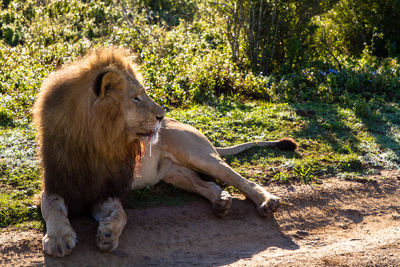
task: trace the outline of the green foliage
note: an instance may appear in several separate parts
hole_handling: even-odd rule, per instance
[[[4,107],[0,107],[0,126],[12,126],[13,124],[13,117],[11,113],[5,108]]]
[[[288,174],[286,174],[282,172],[279,172],[273,176],[272,180],[273,182],[284,183],[288,183],[289,181]]]
[[[150,95],[170,112],[169,116],[199,128],[217,146],[227,146],[249,141],[272,140],[287,136],[293,136],[301,145],[296,153],[257,148],[226,159],[234,169],[249,179],[260,183],[279,182],[318,183],[321,177],[336,175],[355,180],[381,167],[400,168],[400,105],[400,64],[398,60],[398,28],[393,18],[399,11],[398,1],[359,1],[337,0],[315,1],[279,1],[253,0],[227,1],[170,0],[72,1],[60,0],[40,1],[2,0],[0,17],[0,227],[29,222],[36,226],[40,214],[34,203],[34,195],[40,192],[40,169],[35,157],[36,149],[30,111],[43,79],[51,72],[97,46],[123,46],[137,53],[136,58]],[[136,207],[165,203],[178,204],[193,197],[162,184],[133,193],[125,205]],[[220,183],[227,191],[238,192],[234,188]]]
[[[318,50],[323,49],[333,57],[333,54],[359,57],[366,47],[371,47],[371,54],[381,57],[393,56],[398,57],[400,54],[400,29],[395,22],[398,17],[400,10],[400,1],[396,0],[380,0],[382,1],[370,0],[365,1],[357,0],[341,0],[332,10],[314,18],[314,21],[318,27],[315,43]],[[317,47],[318,43],[322,46]]]
[[[312,180],[314,177],[315,176],[311,175],[311,167],[310,167],[306,165],[299,165],[301,166],[296,166],[294,169],[294,171],[300,178],[305,184],[310,184]]]
[[[0,12],[0,40],[2,68],[0,78],[0,105],[6,109],[1,115],[8,123],[12,122],[7,114],[13,114],[13,121],[30,116],[27,112],[44,77],[51,71],[97,45],[120,45],[129,47],[138,52],[144,78],[152,96],[165,106],[184,106],[190,103],[216,102],[219,96],[274,101],[304,101],[315,100],[333,103],[360,97],[368,100],[377,96],[389,99],[399,99],[399,62],[395,59],[378,59],[372,55],[370,46],[365,49],[360,59],[342,58],[334,48],[324,48],[322,38],[312,37],[316,27],[320,30],[333,24],[323,24],[324,18],[321,14],[319,22],[313,18],[331,8],[336,1],[309,2],[281,2],[277,6],[264,0],[220,3],[201,3],[194,1],[141,1],[137,2],[123,1],[117,3],[110,1],[51,1],[45,5],[35,1],[28,1],[23,6],[17,1],[10,2],[7,8]],[[233,34],[235,17],[243,13],[243,26],[237,34]],[[262,14],[268,18],[261,28],[254,26]],[[210,14],[210,8],[218,7],[219,14],[227,14],[223,18]],[[157,17],[156,21],[149,19],[149,12]],[[179,22],[167,21],[173,17],[177,18]],[[326,57],[327,51],[332,51],[332,56]],[[362,114],[362,107],[356,105]],[[187,18],[181,14],[191,14]],[[164,12],[162,16],[156,12]],[[240,50],[234,52],[234,47]]]
[[[333,103],[344,102],[352,106],[357,105],[368,100],[379,97],[387,100],[400,99],[400,81],[399,77],[400,71],[400,65],[397,59],[392,59],[378,60],[375,58],[368,59],[363,57],[359,60],[345,62],[340,70],[331,68],[317,68],[313,67],[304,69],[300,72],[284,75],[280,81],[276,85],[278,89],[277,94],[286,101],[296,101],[319,100],[324,102]]]
[[[313,33],[315,27],[309,23],[313,17],[330,9],[337,0],[315,1],[295,1],[291,0],[279,1],[253,0],[242,0],[240,1],[231,1],[213,2],[213,4],[226,21],[226,32],[232,53],[232,61],[241,65],[248,66],[255,72],[262,72],[266,74],[275,73],[282,70],[287,71],[293,70],[306,63],[310,57],[307,47],[309,42],[309,38]]]
[[[103,36],[110,33],[112,29],[110,25],[122,19],[122,10],[113,11],[113,6],[112,1],[90,1],[86,2],[76,1],[50,1],[45,3],[29,0],[22,4],[17,1],[12,1],[7,8],[0,12],[0,36],[8,45],[15,46],[19,44],[28,44],[33,41],[48,45],[56,42],[60,39],[67,41],[73,40],[76,41],[82,38],[91,38]]]
[[[197,6],[196,1],[192,0],[141,0],[140,3],[144,5],[148,11],[146,17],[147,21],[152,23],[156,22],[165,21],[168,25],[173,26],[177,26],[180,22],[180,20],[184,20],[191,21],[195,15],[197,11]]]

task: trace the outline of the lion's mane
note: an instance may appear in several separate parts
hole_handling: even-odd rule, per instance
[[[107,68],[112,67],[135,75],[135,69],[130,63],[126,51],[116,48],[96,49],[87,56],[50,74],[43,84],[33,107],[33,118],[38,135],[41,163],[44,170],[43,179],[45,192],[59,195],[63,198],[71,213],[80,213],[89,209],[95,204],[109,197],[122,197],[131,187],[135,165],[135,160],[140,153],[140,142],[130,140],[126,129],[121,96],[99,101],[98,96],[101,80]]]

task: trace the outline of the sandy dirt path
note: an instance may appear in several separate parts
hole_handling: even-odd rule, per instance
[[[365,183],[342,181],[335,178],[324,180],[324,184],[317,186],[295,185],[267,187],[269,190],[283,198],[283,205],[275,215],[268,218],[258,216],[252,203],[239,197],[234,199],[231,213],[223,219],[216,218],[212,213],[210,204],[202,199],[177,207],[168,207],[160,206],[144,209],[127,209],[128,224],[120,239],[119,249],[111,253],[102,253],[97,250],[95,243],[96,224],[91,218],[80,218],[72,220],[72,224],[78,235],[80,241],[72,254],[62,259],[55,259],[43,255],[41,248],[41,240],[43,233],[35,231],[17,231],[3,230],[0,234],[0,266],[40,266],[44,265],[49,266],[400,266],[400,172],[382,170],[381,174],[370,178],[377,181]]]

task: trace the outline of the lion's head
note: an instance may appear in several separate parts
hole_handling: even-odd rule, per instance
[[[44,170],[44,190],[62,196],[71,210],[79,211],[85,208],[89,208],[95,203],[106,197],[113,196],[119,196],[129,188],[132,181],[135,159],[140,153],[140,143],[156,135],[160,121],[164,116],[164,110],[151,99],[146,93],[138,78],[135,67],[131,62],[126,50],[114,48],[101,48],[93,51],[86,56],[52,73],[43,83],[33,109],[34,122],[38,133],[38,140],[40,147],[40,153]]]

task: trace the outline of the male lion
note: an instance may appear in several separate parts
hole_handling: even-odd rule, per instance
[[[213,182],[206,182],[200,178],[199,173],[218,178],[225,182],[238,188],[255,203],[260,214],[265,215],[276,210],[279,204],[279,198],[270,194],[260,186],[243,178],[223,161],[220,156],[238,153],[254,145],[274,147],[290,150],[296,149],[296,144],[292,139],[270,142],[248,143],[228,148],[214,148],[207,138],[194,128],[169,118],[164,118],[164,110],[149,97],[138,79],[135,66],[130,61],[127,51],[116,48],[101,48],[91,52],[86,56],[52,73],[43,83],[33,109],[34,122],[37,130],[42,164],[44,185],[41,201],[41,209],[47,228],[43,241],[44,252],[57,258],[69,254],[76,245],[76,234],[72,228],[68,219],[68,213],[79,213],[90,211],[99,224],[96,239],[97,246],[104,251],[113,251],[118,245],[118,240],[127,220],[120,199],[128,190],[140,188],[163,181],[183,189],[200,194],[210,200],[217,215],[222,217],[230,210],[232,196]]]

